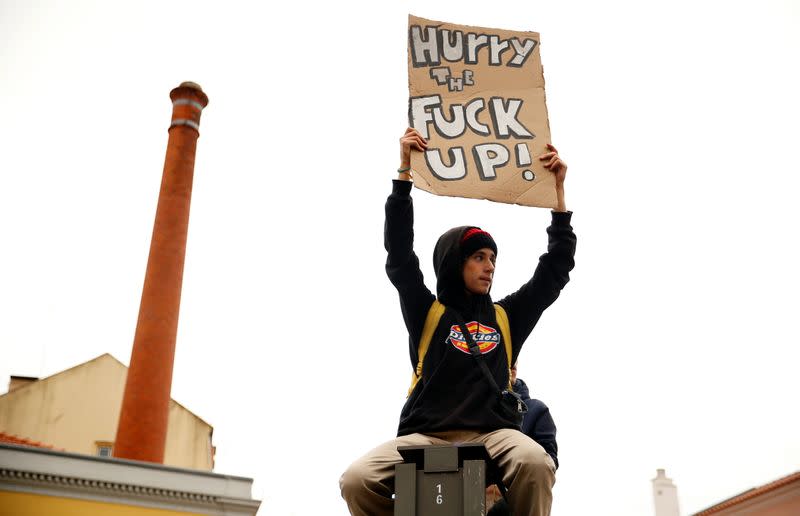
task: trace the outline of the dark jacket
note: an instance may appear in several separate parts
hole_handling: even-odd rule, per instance
[[[543,447],[553,460],[557,469],[559,464],[557,456],[558,448],[556,440],[556,427],[554,421],[546,404],[537,399],[531,399],[529,393],[529,389],[523,380],[518,378],[513,386],[513,390],[519,394],[523,399],[528,407],[528,411],[524,417],[521,431],[527,435]]]
[[[489,337],[495,345],[482,349],[483,357],[498,385],[508,385],[508,362],[490,296],[468,294],[463,283],[460,239],[469,225],[447,231],[438,241],[434,254],[434,267],[437,277],[437,297],[447,308],[435,330],[425,359],[421,378],[407,400],[401,412],[398,435],[464,429],[484,431],[515,427],[514,422],[503,415],[496,405],[498,396],[490,386],[465,345],[457,323],[458,312],[470,328]],[[417,367],[418,347],[425,319],[435,297],[425,285],[413,247],[413,204],[410,196],[411,182],[396,180],[386,204],[385,245],[387,252],[386,273],[398,292],[401,310],[409,336],[409,355],[412,368]],[[569,278],[569,271],[574,267],[575,236],[570,225],[571,213],[554,213],[551,225],[547,231],[549,238],[548,252],[541,256],[532,278],[517,291],[499,301],[508,314],[512,343],[512,362],[516,358],[523,344],[543,312],[557,297]]]

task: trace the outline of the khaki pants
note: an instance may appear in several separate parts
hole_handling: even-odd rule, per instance
[[[396,447],[458,443],[483,443],[503,473],[503,480],[508,489],[508,501],[514,516],[549,516],[552,499],[551,489],[555,481],[555,465],[550,457],[539,444],[517,430],[503,429],[487,433],[471,431],[452,431],[427,434],[412,434],[396,438],[377,447],[351,464],[340,479],[340,488],[351,514],[357,516],[392,516],[393,504],[394,466],[403,461]]]

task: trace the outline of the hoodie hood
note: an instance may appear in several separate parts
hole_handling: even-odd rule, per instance
[[[488,294],[484,295],[477,295],[468,293],[463,280],[463,269],[464,259],[462,255],[461,240],[465,232],[475,226],[460,226],[451,229],[442,234],[435,247],[433,257],[433,265],[437,280],[437,299],[446,306],[470,313],[477,311],[482,311],[492,304],[491,298]]]

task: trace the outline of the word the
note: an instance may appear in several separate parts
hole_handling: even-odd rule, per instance
[[[430,77],[436,81],[438,85],[442,85],[447,84],[449,91],[463,91],[464,86],[470,86],[474,85],[473,72],[470,70],[463,70],[461,77],[451,76],[451,72],[449,67],[436,67],[430,69]]]

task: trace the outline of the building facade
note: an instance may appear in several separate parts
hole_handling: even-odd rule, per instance
[[[43,379],[15,377],[10,384],[9,392],[0,396],[0,432],[20,438],[43,443],[57,450],[94,456],[111,456],[118,423],[127,373],[126,366],[110,355],[104,354],[94,359]],[[170,400],[164,465],[208,471],[214,467],[213,427],[175,401]]]
[[[76,454],[25,446],[0,443],[0,516],[35,516],[48,515],[71,516],[193,516],[198,515],[221,516],[254,516],[261,503],[251,497],[252,480],[248,478],[216,474],[204,471],[177,468],[146,462]]]
[[[694,514],[693,516],[791,516],[800,515],[800,471],[799,471],[768,483],[748,490]]]

